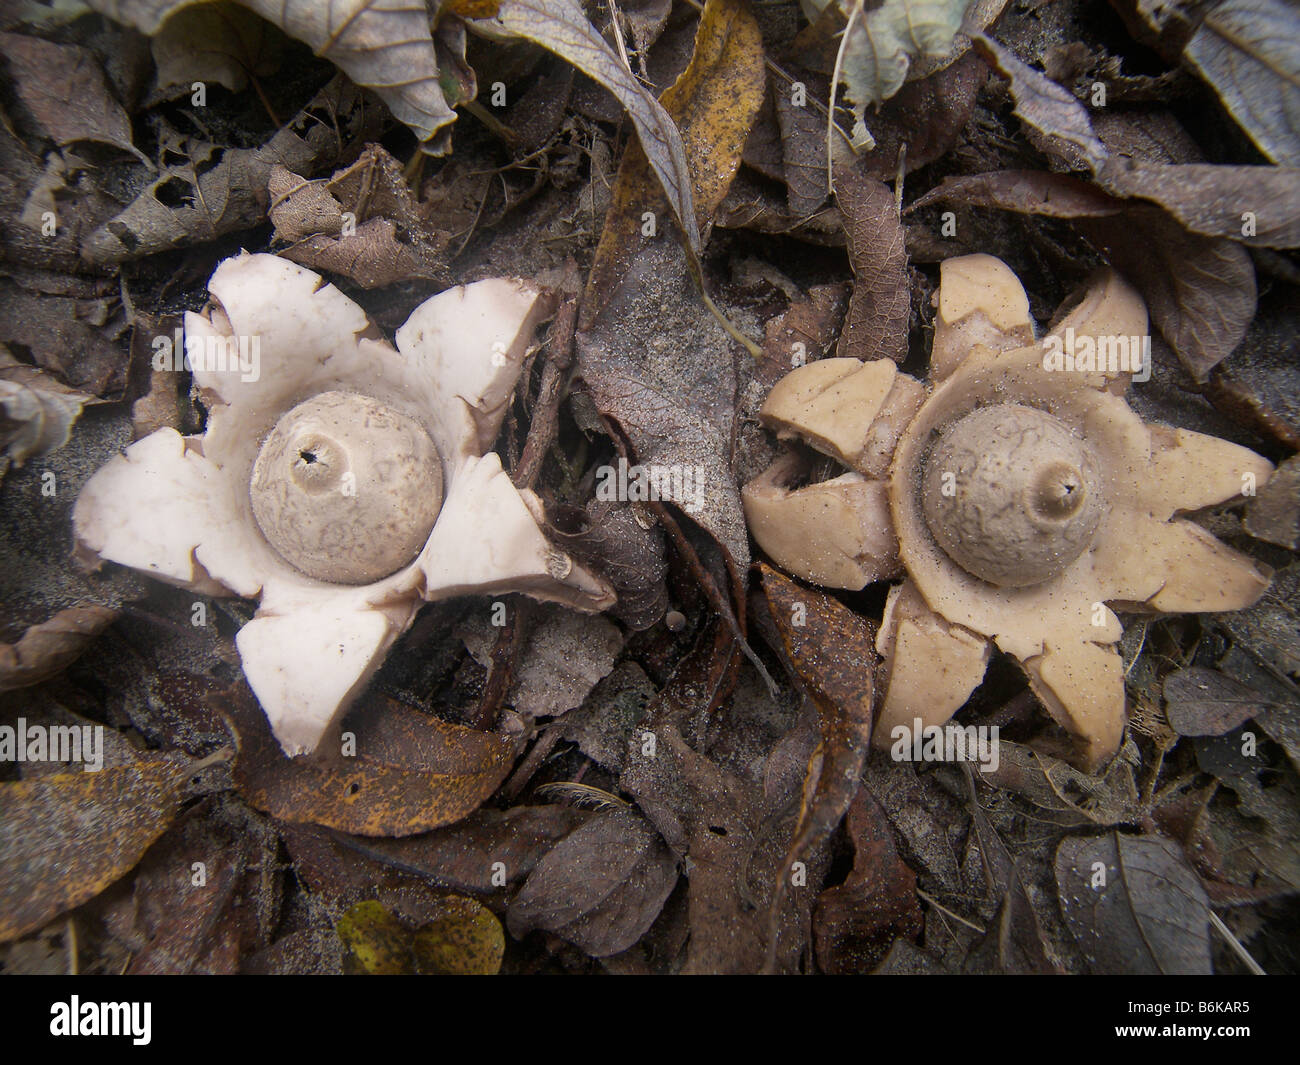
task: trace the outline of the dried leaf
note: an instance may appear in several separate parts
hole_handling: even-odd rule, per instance
[[[0,281],[0,341],[26,349],[39,368],[52,374],[75,390],[95,396],[116,397],[126,386],[128,360],[118,336],[126,329],[118,299],[103,294],[101,285],[71,288],[63,291],[46,291],[46,277],[37,277]],[[48,393],[59,389],[57,381],[33,375],[30,367],[6,366],[0,375]]]
[[[412,973],[414,969],[411,935],[398,919],[379,902],[374,900],[358,903],[347,910],[336,923],[337,935],[349,953],[349,959],[360,972],[371,975],[399,975]]]
[[[987,781],[1000,788],[1016,792],[1042,810],[1051,813],[1057,823],[1065,825],[1086,824],[1113,825],[1133,822],[1141,813],[1140,797],[1131,766],[1123,758],[1112,761],[1101,777],[1081,772],[1060,759],[1036,752],[1028,747],[1005,740],[999,740],[999,765],[987,774]]]
[[[366,106],[364,94],[344,79],[336,78],[326,85],[296,117],[260,149],[231,149],[188,138],[168,144],[168,151],[186,159],[185,164],[169,166],[126,209],[89,235],[81,252],[88,261],[99,266],[123,262],[173,248],[185,247],[262,223],[267,217],[267,183],[276,164],[294,173],[311,174],[348,153],[356,142],[369,134],[377,119],[376,109]]]
[[[1098,189],[1091,183],[1073,176],[1047,171],[1009,170],[946,177],[940,184],[917,199],[908,209],[908,213],[941,202],[993,208],[1056,218],[1105,217],[1124,210],[1124,203]]]
[[[1300,456],[1293,456],[1279,466],[1253,499],[1248,502],[1244,522],[1245,529],[1255,538],[1295,550],[1300,547]]]
[[[1156,974],[1210,974],[1209,911],[1205,890],[1175,844],[1159,837],[1132,837],[1113,832],[1101,837],[1069,837],[1057,848],[1056,875],[1064,917],[1095,973]]]
[[[506,924],[516,940],[539,928],[571,942],[593,957],[605,957],[626,950],[639,940],[655,920],[677,881],[677,863],[657,832],[635,811],[618,810],[599,814],[552,849],[540,861],[510,905]]]
[[[1243,723],[1276,704],[1238,680],[1215,670],[1195,666],[1179,670],[1165,678],[1164,693],[1167,720],[1177,733],[1184,736],[1218,736],[1234,730]]]
[[[747,137],[762,104],[765,79],[761,35],[752,15],[736,0],[710,0],[700,21],[690,64],[661,97],[665,117],[679,128],[688,180],[686,202],[693,204],[687,245],[696,252],[733,180]],[[650,179],[654,157],[629,146],[620,165],[609,210],[591,270],[583,308],[583,325],[589,324],[627,276],[631,261],[662,239],[656,226],[647,234],[645,216],[648,211],[653,219],[661,210],[662,199]]]
[[[151,847],[134,876],[135,933],[141,942],[133,951],[128,974],[235,974],[246,955],[263,946],[278,917],[280,878],[269,870],[277,860],[278,840],[262,820],[235,801],[220,805],[209,799],[187,810],[183,820]]]
[[[1225,237],[1251,244],[1280,248],[1300,247],[1300,168],[1271,166],[1230,166],[1203,164],[1135,164],[1127,167],[1112,157],[1097,176],[1101,185],[1114,195],[1142,198],[1160,205],[1190,232],[1213,237]]]
[[[1269,159],[1287,166],[1300,166],[1300,23],[1294,5],[1284,0],[1225,0],[1210,9],[1184,50],[1184,58],[1216,91],[1227,110]]]
[[[130,121],[121,105],[111,96],[102,71],[91,52],[75,45],[55,43],[19,34],[1,33],[0,52],[7,63],[14,91],[42,129],[60,146],[82,141],[91,141],[111,145],[135,155]]]
[[[272,168],[268,182],[270,214],[278,240],[292,242],[277,254],[306,266],[344,275],[366,289],[414,279],[445,281],[452,235],[435,231],[425,208],[413,195],[397,161],[379,145],[368,144],[357,161],[334,174],[327,182],[308,181],[278,165]]]
[[[450,125],[457,117],[445,99],[425,0],[237,0],[332,62],[357,85],[375,90],[394,116],[413,131],[425,152],[440,156],[450,149]],[[89,6],[152,37],[165,21],[193,0],[86,0]]]
[[[68,388],[39,369],[19,364],[4,365],[12,360],[0,356],[0,477],[12,466],[21,468],[29,458],[47,454],[66,444],[71,434],[71,429],[86,403],[95,397]]]
[[[499,0],[490,0],[493,17],[489,26],[532,41],[553,52],[609,90],[625,108],[635,125],[644,157],[655,172],[691,249],[698,253],[701,243],[692,196],[692,180],[682,139],[671,116],[629,70],[588,21],[576,0]],[[475,18],[472,11],[463,11],[466,17]],[[484,25],[471,21],[471,29]]]
[[[496,735],[449,724],[374,693],[351,711],[342,728],[355,734],[356,757],[292,759],[285,756],[271,735],[259,707],[244,685],[232,689],[216,705],[227,713],[238,735],[239,755],[234,768],[235,784],[248,803],[283,820],[318,824],[354,834],[372,836],[406,836],[459,821],[480,806],[505,778],[513,759],[513,745]]]
[[[340,880],[356,887],[377,882],[385,869],[417,877],[423,882],[447,890],[490,898],[520,886],[546,852],[591,817],[590,813],[567,806],[517,806],[505,811],[481,808],[459,823],[426,833],[397,839],[351,837],[308,826],[285,826],[285,834],[297,866],[309,865],[312,871],[308,878],[316,891],[322,889],[327,878],[337,893]],[[497,862],[504,868],[505,884],[497,877]]]
[[[454,975],[493,975],[499,971],[505,947],[505,936],[500,922],[495,915],[475,900],[457,896],[448,896],[439,901],[441,911],[430,923],[415,934],[413,945],[417,970],[423,973]]]
[[[559,507],[547,534],[556,544],[609,582],[619,597],[612,613],[634,631],[641,631],[658,623],[664,616],[668,601],[665,577],[668,568],[663,528],[656,522],[647,522],[644,511],[627,502],[595,500],[584,510]]]
[[[876,662],[874,627],[828,594],[803,587],[762,562],[759,566],[770,617],[780,636],[782,650],[818,710],[821,741],[809,765],[803,787],[804,806],[787,861],[791,863],[813,850],[833,832],[856,795],[870,743],[873,691],[872,678]]]
[[[859,789],[848,809],[846,827],[854,849],[853,869],[841,885],[824,890],[818,897],[813,916],[813,932],[818,964],[823,971],[834,975],[871,972],[880,963],[897,938],[916,940],[923,931],[924,923],[916,890],[916,876],[898,855],[890,823],[884,811],[865,789]]]
[[[236,93],[247,87],[250,77],[268,77],[279,69],[284,39],[269,22],[234,2],[219,1],[183,7],[166,20],[149,42],[156,68],[156,93],[165,99],[174,88],[189,96],[194,81],[221,85]]]
[[[29,627],[20,640],[13,644],[0,644],[0,691],[7,691],[31,686],[58,675],[80,656],[88,646],[117,616],[117,610],[95,605],[65,608],[43,623]]]
[[[992,38],[981,35],[973,39],[974,46],[986,60],[1008,79],[1015,104],[1015,113],[1025,125],[1030,138],[1042,151],[1073,169],[1099,170],[1107,157],[1106,148],[1093,131],[1086,108],[1070,92],[1018,59],[1012,52]]]
[[[1190,234],[1158,208],[1136,207],[1114,217],[1081,219],[1075,224],[1104,251],[1111,263],[1141,290],[1153,321],[1191,374],[1198,380],[1204,380],[1212,369],[1239,346],[1256,311],[1255,271],[1249,252],[1233,241]]]
[[[843,218],[855,284],[836,355],[867,360],[888,358],[900,363],[906,359],[911,302],[905,238],[893,192],[886,185],[847,167],[836,172],[836,196]]]
[[[585,615],[556,604],[544,604],[529,613],[528,628],[506,701],[529,720],[558,716],[580,705],[598,681],[609,673],[623,648],[624,638],[617,626],[601,615]],[[480,611],[455,630],[477,661],[487,669],[491,666],[492,647],[500,630],[492,625],[485,611]]]
[[[151,843],[163,833],[178,811],[187,774],[184,762],[144,759],[131,766],[102,768],[99,772],[62,773],[0,784],[0,852],[5,859],[0,869],[0,941],[16,938],[43,926],[55,916],[94,897],[134,867]]]
[[[847,25],[843,35],[839,62],[847,99],[853,103],[857,124],[862,126],[866,107],[881,104],[899,91],[913,66],[923,61],[948,57],[972,0],[887,0],[866,12],[862,4],[839,0],[834,4],[811,0],[811,7],[823,9],[818,24],[826,33]]]

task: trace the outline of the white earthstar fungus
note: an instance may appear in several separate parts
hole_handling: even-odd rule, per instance
[[[830,481],[794,488],[800,463],[786,455],[742,491],[752,534],[773,561],[795,575],[826,586],[857,589],[876,579],[904,578],[889,594],[877,643],[887,678],[873,738],[886,747],[896,726],[941,725],[961,708],[982,679],[993,645],[1018,660],[1045,709],[1076,739],[1074,760],[1093,771],[1118,751],[1125,720],[1124,677],[1116,645],[1122,628],[1109,603],[1137,612],[1229,611],[1253,605],[1270,581],[1250,560],[1177,515],[1227,501],[1270,477],[1272,464],[1245,448],[1199,433],[1144,423],[1123,399],[1132,374],[1109,362],[1115,339],[1145,336],[1147,313],[1139,295],[1113,271],[1102,271],[1068,315],[1038,342],[1023,288],[1005,263],[977,254],[942,263],[929,388],[882,360],[825,359],[794,370],[773,388],[760,417],[782,437],[796,437],[854,470]],[[1102,352],[1101,364],[1061,369],[1053,358],[1067,334],[1078,349]]]
[[[491,279],[443,292],[417,307],[389,345],[357,305],[313,272],[274,256],[244,254],[220,263],[209,284],[211,304],[206,314],[186,314],[185,331],[195,381],[209,410],[205,433],[191,438],[165,428],[135,443],[92,477],[76,501],[73,525],[82,550],[202,593],[260,598],[259,611],[236,637],[245,675],[287,754],[310,753],[368,681],[422,602],[455,596],[517,591],[586,611],[604,610],[615,601],[609,586],[552,546],[540,530],[544,509],[532,491],[515,489],[492,447],[546,303],[537,289],[517,280]],[[260,356],[251,367],[228,357],[242,340]]]

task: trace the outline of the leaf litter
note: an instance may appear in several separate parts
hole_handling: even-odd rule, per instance
[[[1000,3],[835,4],[782,21],[738,0],[621,4],[617,15],[562,0],[457,0],[430,25],[424,5],[95,3],[150,35],[134,69],[108,53],[109,23],[5,23],[13,113],[0,131],[0,342],[5,343],[5,578],[0,600],[0,727],[26,720],[103,727],[112,755],[98,774],[59,764],[0,762],[4,966],[46,965],[51,922],[74,922],[88,969],[148,972],[1245,972],[1221,928],[1266,972],[1295,968],[1277,922],[1300,892],[1300,633],[1295,616],[1294,250],[1300,242],[1289,27],[1295,16],[1273,0],[1225,0],[1198,22],[1153,24],[1143,4],[1102,41],[1070,0],[1028,12]],[[830,596],[753,560],[737,489],[773,457],[756,415],[769,388],[793,365],[834,355],[924,367],[938,260],[966,250],[1000,255],[1024,276],[1038,318],[1104,261],[1142,290],[1154,321],[1156,374],[1135,401],[1180,426],[1225,434],[1279,462],[1280,473],[1242,507],[1194,516],[1276,571],[1271,591],[1251,611],[1150,621],[1126,647],[1131,727],[1119,757],[1097,775],[1064,764],[1021,679],[994,665],[959,720],[1003,726],[996,769],[901,763],[869,747],[883,588]],[[151,339],[202,302],[212,265],[239,248],[273,251],[322,271],[390,331],[427,294],[506,272],[570,294],[522,376],[498,445],[506,469],[541,498],[549,536],[619,589],[619,607],[597,618],[517,602],[468,601],[427,606],[317,761],[285,759],[240,678],[231,640],[249,604],[205,596],[206,621],[192,621],[193,596],[111,571],[85,577],[69,562],[65,508],[91,471],[148,425],[202,428],[187,378],[150,367]],[[703,490],[673,499],[601,499],[596,486],[621,464],[690,470]],[[210,81],[207,107],[188,107],[186,81]],[[46,514],[37,506],[47,468],[60,484]]]

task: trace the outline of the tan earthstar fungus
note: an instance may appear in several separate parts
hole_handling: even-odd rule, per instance
[[[88,480],[73,509],[77,545],[95,561],[112,561],[201,593],[261,598],[257,614],[236,636],[243,670],[286,753],[311,753],[366,684],[424,600],[517,591],[586,611],[605,610],[616,598],[607,584],[551,545],[541,531],[545,511],[532,491],[515,489],[492,447],[547,303],[538,289],[518,280],[492,279],[445,291],[419,305],[389,344],[357,305],[315,273],[275,256],[243,254],[219,264],[210,281],[207,313],[185,315],[186,354],[208,416],[202,436],[184,437],[168,427],[137,441]]]
[[[1034,692],[1055,720],[1075,738],[1074,762],[1094,772],[1119,749],[1125,721],[1124,676],[1116,644],[1123,632],[1110,603],[1132,612],[1230,611],[1254,604],[1270,581],[1252,561],[1178,515],[1224,502],[1265,483],[1273,465],[1250,450],[1203,434],[1143,422],[1126,402],[1128,355],[1115,339],[1147,335],[1147,309],[1136,292],[1112,270],[1095,276],[1079,304],[1038,341],[1023,288],[1007,265],[988,255],[971,255],[942,263],[929,382],[924,384],[898,371],[892,361],[827,358],[795,369],[773,387],[760,416],[782,439],[799,439],[852,470],[829,481],[796,487],[807,464],[787,453],[742,490],[747,518],[757,544],[782,568],[815,584],[850,589],[902,577],[889,594],[876,646],[885,661],[885,684],[873,741],[887,747],[895,726],[943,725],[980,684],[994,644],[1020,663]],[[1058,359],[1064,337],[1080,350],[1083,369]]]

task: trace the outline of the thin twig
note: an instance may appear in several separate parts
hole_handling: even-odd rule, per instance
[[[1253,975],[1268,975],[1249,953],[1218,915],[1211,909],[1210,914],[1210,923],[1220,934]]]
[[[986,929],[977,924],[966,919],[945,907],[932,896],[926,892],[918,888],[915,894],[941,913],[980,934],[985,934]]]

